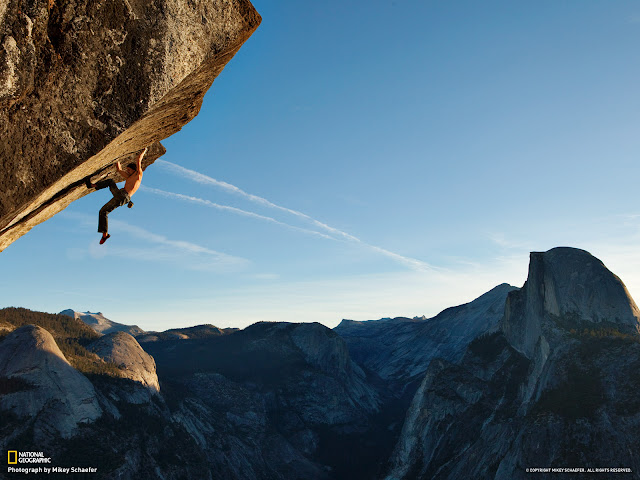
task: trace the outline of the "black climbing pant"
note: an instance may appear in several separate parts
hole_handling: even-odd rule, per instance
[[[103,233],[108,232],[108,214],[119,207],[130,202],[130,196],[124,188],[118,189],[115,181],[108,179],[98,182],[96,185],[96,189],[109,188],[113,196],[113,198],[106,203],[100,210],[99,213],[98,232]]]

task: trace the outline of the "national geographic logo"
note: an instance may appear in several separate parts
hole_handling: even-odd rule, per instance
[[[66,475],[80,473],[80,474],[97,473],[98,469],[95,467],[73,466],[51,466],[52,459],[45,456],[44,452],[26,452],[11,450],[7,452],[7,473],[12,473],[31,474],[38,478],[43,478],[43,475],[58,474],[64,474]],[[0,473],[0,479],[4,477]]]
[[[30,452],[12,451],[8,451],[8,465],[27,464],[51,464],[51,458],[44,455],[44,452]]]

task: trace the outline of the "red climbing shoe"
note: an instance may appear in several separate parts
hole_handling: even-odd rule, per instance
[[[110,234],[105,235],[107,236],[103,235],[99,243],[101,244],[101,245],[105,243],[108,238],[110,238]]]

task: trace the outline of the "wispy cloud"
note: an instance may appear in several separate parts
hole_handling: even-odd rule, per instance
[[[163,235],[156,234],[145,229],[116,219],[110,219],[110,231],[124,233],[153,245],[153,248],[142,248],[130,246],[124,249],[113,250],[110,244],[99,246],[96,242],[92,242],[89,247],[89,253],[94,259],[113,255],[139,260],[169,262],[190,270],[223,271],[236,271],[245,269],[251,262],[247,259],[223,253],[188,241],[171,239]],[[87,215],[69,211],[65,211],[60,214],[63,218],[78,220],[87,225],[94,225],[95,219]]]
[[[620,214],[616,217],[620,218],[625,226],[638,227],[639,222],[640,218],[640,214]]]
[[[507,237],[504,233],[498,232],[490,233],[489,232],[488,236],[491,241],[498,246],[505,249],[512,249],[525,250],[530,247],[524,242],[519,241],[515,241]]]
[[[434,270],[435,268],[427,263],[413,258],[404,256],[380,247],[366,243],[357,237],[313,218],[310,216],[299,211],[278,205],[262,197],[250,194],[235,186],[226,182],[220,181],[198,172],[183,167],[164,160],[157,160],[155,165],[159,165],[189,180],[202,184],[216,187],[233,194],[239,195],[255,203],[266,207],[275,209],[295,216],[309,222],[318,228],[332,235],[334,239],[340,239],[357,244],[381,254],[411,269],[418,271]],[[255,217],[260,215],[253,214]],[[226,207],[230,209],[235,207]],[[206,200],[198,199],[205,202]]]

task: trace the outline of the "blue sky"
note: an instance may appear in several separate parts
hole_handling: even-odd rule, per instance
[[[624,280],[633,296],[640,299],[640,209],[637,191],[640,111],[639,76],[640,5],[632,1],[441,2],[420,0],[299,2],[255,0],[264,21],[214,83],[197,118],[163,143],[168,153],[146,172],[133,209],[118,209],[110,216],[112,238],[103,246],[98,246],[97,211],[110,197],[104,190],[83,198],[0,253],[0,303],[51,312],[67,308],[103,312],[109,319],[153,330],[204,323],[242,327],[259,320],[318,321],[333,327],[343,318],[366,319],[393,316],[433,315],[445,307],[469,301],[503,281],[520,287],[526,278],[529,252],[565,245],[588,249]]]

